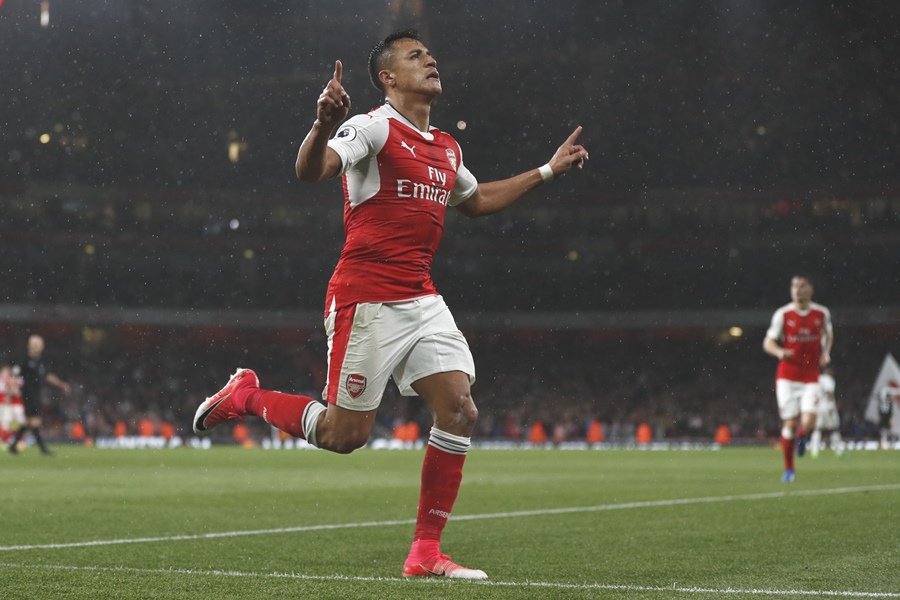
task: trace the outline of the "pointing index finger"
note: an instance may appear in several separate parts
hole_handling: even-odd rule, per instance
[[[335,80],[339,83],[341,82],[342,72],[342,64],[340,60],[335,60],[335,67],[333,77],[334,81]]]
[[[574,144],[575,141],[580,134],[582,130],[582,126],[577,126],[576,128],[571,135],[567,138],[566,143],[567,144]]]

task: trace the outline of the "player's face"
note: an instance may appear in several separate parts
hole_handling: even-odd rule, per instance
[[[421,42],[411,39],[402,39],[395,42],[392,64],[388,70],[391,74],[395,85],[393,89],[402,92],[412,92],[423,93],[433,98],[442,92],[440,77],[436,67],[436,61],[428,50]]]
[[[794,302],[801,305],[806,305],[812,300],[813,289],[809,281],[801,277],[794,277],[791,282],[791,297]]]

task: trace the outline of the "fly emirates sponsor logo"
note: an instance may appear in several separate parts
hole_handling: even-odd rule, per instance
[[[786,340],[790,343],[800,343],[821,342],[821,333],[811,331],[810,329],[801,327],[796,333],[786,335]]]
[[[447,174],[436,168],[428,166],[428,173],[429,181],[425,182],[402,179],[397,179],[397,192],[399,197],[404,198],[408,198],[423,199],[437,202],[445,206],[447,205],[450,191],[446,189],[447,181]]]

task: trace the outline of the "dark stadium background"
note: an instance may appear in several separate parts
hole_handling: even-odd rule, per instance
[[[575,439],[589,419],[599,419],[624,442],[637,422],[651,422],[659,439],[708,439],[725,422],[740,440],[764,440],[779,428],[773,394],[774,363],[760,348],[773,309],[787,302],[789,279],[796,270],[813,274],[818,300],[832,309],[836,330],[835,361],[845,437],[871,433],[861,416],[884,354],[900,351],[900,151],[900,5],[893,2],[778,2],[765,0],[506,2],[423,0],[422,15],[404,1],[394,16],[387,1],[48,0],[49,22],[41,26],[41,0],[5,0],[0,7],[0,354],[17,361],[29,332],[45,335],[51,368],[77,385],[72,397],[48,395],[46,405],[50,435],[63,440],[74,422],[87,423],[89,435],[109,435],[118,420],[134,432],[140,419],[172,422],[186,435],[195,406],[238,366],[253,367],[268,388],[317,394],[323,382],[325,344],[320,323],[325,286],[340,249],[342,196],[338,182],[312,186],[293,179],[295,151],[314,118],[315,101],[339,58],[356,112],[380,103],[364,68],[369,47],[390,31],[416,25],[437,58],[445,89],[431,121],[459,138],[467,166],[484,182],[541,165],[579,123],[591,155],[587,168],[538,191],[505,214],[473,222],[450,213],[434,277],[472,344],[478,367],[479,438],[498,437],[538,419]],[[417,405],[389,390],[380,418],[385,431],[398,419],[425,419]]]

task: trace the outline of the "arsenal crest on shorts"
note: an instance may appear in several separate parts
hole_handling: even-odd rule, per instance
[[[350,396],[355,399],[359,397],[365,390],[367,385],[367,380],[365,376],[357,374],[352,374],[347,376],[346,384],[346,388]]]

